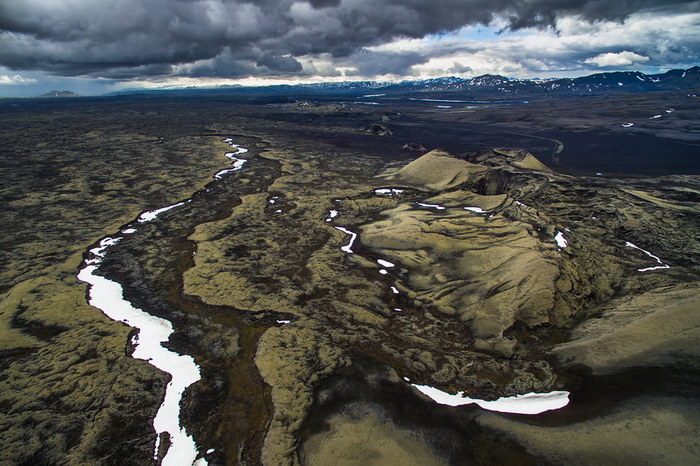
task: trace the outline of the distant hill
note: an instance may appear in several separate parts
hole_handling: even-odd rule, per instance
[[[53,97],[77,97],[80,95],[76,93],[71,91],[65,90],[61,91],[53,90],[51,91],[46,93],[39,96],[40,97],[52,98]]]

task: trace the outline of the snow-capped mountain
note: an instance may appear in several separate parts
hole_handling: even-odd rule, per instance
[[[549,95],[559,97],[631,92],[666,91],[696,88],[700,86],[700,67],[696,66],[691,68],[672,70],[665,73],[648,75],[637,71],[599,73],[577,78],[521,79],[488,74],[470,78],[445,77],[397,82],[360,81],[348,82],[327,82],[305,84],[250,87],[237,85],[208,88],[141,90],[121,91],[125,93],[230,94],[240,94],[260,97],[289,96],[287,97],[321,96],[349,98],[404,96],[418,98],[491,98],[533,97]]]

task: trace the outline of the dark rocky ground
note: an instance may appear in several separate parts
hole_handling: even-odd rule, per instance
[[[184,423],[212,463],[394,464],[613,463],[696,463],[698,347],[700,248],[700,162],[697,158],[698,103],[677,93],[615,96],[585,107],[573,100],[534,102],[517,106],[438,109],[413,102],[385,102],[374,108],[328,102],[258,104],[210,98],[130,98],[0,102],[0,162],[4,227],[0,317],[0,462],[11,464],[149,463],[155,437],[150,426],[166,379],[148,364],[128,357],[128,328],[111,321],[85,303],[85,286],[74,278],[86,248],[144,211],[194,196],[192,203],[166,214],[114,248],[102,271],[122,284],[129,301],[175,323],[174,349],[194,356],[204,377],[187,391],[183,405]],[[572,403],[564,409],[532,417],[489,413],[472,406],[452,408],[435,404],[412,389],[400,377],[481,398],[560,389],[572,391]],[[244,169],[213,183],[210,175],[228,165],[221,137],[230,137],[250,150]],[[637,271],[657,263],[625,241],[654,253],[672,268],[648,272]],[[332,227],[339,225],[361,234],[350,255],[340,250],[349,237]],[[637,161],[606,145],[632,137]],[[618,119],[639,119],[631,136],[621,132]],[[374,188],[402,187],[399,196],[376,196]],[[397,264],[385,275],[379,274],[378,257]],[[489,148],[524,148],[553,168],[554,172],[520,151]],[[644,116],[657,108],[675,108],[658,120]],[[570,246],[556,248],[555,233],[564,232]],[[447,149],[431,160],[419,147]],[[415,202],[441,204],[446,210],[416,208]],[[463,210],[464,205],[484,208],[486,215]],[[331,208],[340,212],[330,223],[325,221]],[[365,131],[377,124],[391,131]]]

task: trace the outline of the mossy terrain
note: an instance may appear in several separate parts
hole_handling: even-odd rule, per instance
[[[269,464],[293,457],[299,420],[310,406],[312,394],[321,379],[359,356],[385,362],[413,380],[486,397],[562,388],[542,342],[552,330],[567,329],[601,311],[598,306],[617,295],[674,283],[680,276],[697,277],[698,261],[695,218],[656,213],[652,229],[646,218],[650,206],[613,185],[604,189],[596,179],[577,179],[553,173],[527,153],[502,150],[454,157],[444,153],[429,153],[399,169],[374,178],[355,178],[336,164],[324,166],[323,178],[314,178],[321,157],[292,150],[274,153],[286,175],[275,181],[265,196],[251,196],[227,219],[201,226],[191,238],[199,244],[194,267],[185,274],[185,291],[213,304],[233,306],[259,312],[274,308],[289,313],[292,323],[264,333],[255,360],[266,382],[271,385],[275,413],[262,455]],[[653,275],[629,273],[648,264],[649,258],[624,246],[627,239],[649,246],[646,231],[655,235],[682,235],[690,246],[682,255],[652,244],[681,270]],[[350,239],[332,230],[338,224],[360,234],[351,256],[340,249]],[[380,273],[379,257],[397,264],[384,275]],[[373,192],[379,187],[406,190],[386,197]],[[568,247],[558,247],[554,236],[565,231]],[[649,349],[669,335],[659,334],[644,344]],[[692,333],[692,315],[678,325]],[[338,216],[325,222],[329,210],[339,210]],[[398,296],[388,290],[392,285],[399,290]],[[601,205],[607,212],[588,209]]]
[[[626,459],[614,442],[592,449],[598,439],[651,412],[667,430],[679,429],[672,441],[654,443],[662,431],[640,421],[620,445],[632,446],[634,436],[644,439],[643,458],[695,459],[688,430],[697,428],[697,417],[678,417],[679,400],[697,402],[692,390],[660,399],[658,392],[640,392],[601,406],[585,398],[589,384],[602,387],[620,375],[650,367],[677,368],[680,380],[697,370],[697,286],[700,269],[698,177],[632,178],[573,177],[552,171],[529,152],[508,148],[508,140],[493,150],[413,151],[402,149],[409,141],[433,149],[428,140],[406,140],[402,123],[427,132],[431,125],[382,109],[356,109],[341,105],[254,104],[211,100],[149,102],[119,99],[12,109],[0,123],[3,174],[17,181],[2,191],[8,227],[3,246],[0,383],[0,463],[150,463],[155,439],[151,424],[167,379],[146,363],[130,358],[129,328],[113,322],[85,303],[85,286],[74,278],[87,247],[148,210],[192,199],[144,226],[112,249],[100,272],[123,285],[125,297],[139,308],[172,321],[176,331],[168,347],[195,357],[203,378],[186,391],[182,406],[183,423],[212,464],[326,464],[333,457],[350,464],[388,464],[400,458],[422,464],[588,462]],[[541,418],[534,428],[521,417],[482,413],[477,407],[441,407],[413,390],[404,379],[484,399],[559,389],[572,390],[572,406]],[[244,167],[215,181],[210,176],[228,165],[224,136],[249,149]],[[653,253],[671,268],[640,272],[659,263],[627,241]],[[393,131],[383,137],[363,130],[376,123]],[[458,130],[448,124],[444,137],[454,140]],[[337,227],[359,234],[348,252],[351,237]],[[563,439],[587,433],[569,447]],[[673,456],[678,444],[690,450]]]
[[[169,124],[186,126],[187,115],[179,114],[180,120],[163,120],[161,112],[121,109],[117,119],[100,106],[94,108],[54,109],[5,113],[0,128],[1,175],[12,182],[3,184],[2,295],[0,305],[0,346],[2,350],[0,392],[2,445],[0,462],[45,464],[68,462],[119,461],[148,458],[149,444],[154,437],[149,426],[159,402],[165,377],[143,361],[134,360],[125,354],[130,328],[112,321],[86,303],[86,286],[75,278],[85,250],[99,238],[113,232],[145,210],[177,202],[208,182],[213,173],[230,164],[213,138],[174,130]]]

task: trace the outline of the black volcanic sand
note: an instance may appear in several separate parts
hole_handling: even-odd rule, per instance
[[[554,164],[574,173],[590,175],[600,173],[605,176],[616,175],[634,175],[657,176],[679,174],[700,175],[700,142],[677,141],[648,134],[616,134],[611,132],[598,130],[577,132],[567,131],[537,133],[541,137],[555,138],[565,145],[555,162],[551,157],[542,158],[544,162]],[[611,152],[615,157],[610,157]]]
[[[558,360],[550,347],[571,337],[596,361],[595,330],[576,330],[594,317],[605,319],[616,301],[638,296],[640,317],[653,317],[656,308],[685,310],[675,302],[696,290],[700,268],[697,176],[633,179],[574,178],[543,171],[517,151],[469,153],[492,146],[522,146],[539,155],[554,152],[556,135],[544,124],[509,128],[435,120],[417,107],[380,108],[291,104],[249,105],[230,100],[112,98],[53,103],[33,101],[2,102],[1,173],[17,181],[2,190],[4,216],[10,220],[2,251],[9,265],[3,272],[1,315],[0,463],[149,463],[154,439],[151,422],[163,393],[165,378],[147,363],[129,358],[128,328],[110,321],[85,303],[85,286],[73,278],[88,246],[138,216],[140,211],[169,205],[191,196],[193,201],[163,214],[112,248],[100,272],[123,284],[126,297],[136,306],[172,321],[177,331],[169,343],[176,351],[195,356],[204,377],[184,393],[182,421],[203,451],[214,447],[209,463],[325,464],[349,447],[367,446],[346,461],[385,465],[400,456],[425,464],[653,461],[677,463],[697,459],[691,431],[697,428],[697,334],[692,325],[671,336],[670,346],[659,346],[653,336],[626,350],[624,364],[600,362],[595,375],[572,360]],[[448,408],[430,401],[399,379],[404,378],[484,398],[555,389],[571,389],[573,403],[563,410],[533,417],[486,413],[475,407]],[[457,185],[430,191],[421,178],[439,169],[397,171],[424,153],[401,149],[408,142],[449,149],[469,161]],[[464,288],[493,304],[508,292],[509,307],[495,307],[499,327],[485,325],[481,308],[471,305],[452,311]],[[225,136],[250,149],[243,169],[214,182],[210,175],[227,166]],[[350,238],[332,227],[340,225],[359,233],[389,221],[397,234],[357,240],[351,256],[339,250]],[[654,260],[623,245],[628,240],[662,257],[673,268],[648,274],[636,272]],[[373,188],[407,185],[410,171],[412,187],[397,197],[376,197]],[[445,213],[406,208],[432,198],[451,206]],[[499,271],[497,262],[475,261],[484,245],[512,266]],[[625,318],[614,317],[609,330],[638,336]],[[566,227],[570,248],[558,252],[552,236]],[[495,218],[480,218],[460,205],[484,205]],[[363,130],[374,123],[384,125],[393,135],[380,138]],[[380,276],[377,258],[392,258],[398,267]],[[545,289],[531,294],[530,275]],[[324,220],[331,208],[341,212],[331,223]],[[402,290],[398,298],[388,288],[394,284]],[[496,281],[506,275],[516,287]],[[634,316],[637,300],[626,308]],[[434,247],[415,246],[433,240]]]
[[[700,127],[698,101],[684,93],[647,93],[582,99],[563,99],[516,101],[496,105],[461,103],[420,102],[403,99],[378,99],[383,105],[373,109],[376,113],[388,115],[393,138],[417,143],[429,148],[442,148],[455,153],[482,150],[494,147],[516,147],[528,150],[549,166],[573,174],[592,175],[597,174],[658,176],[674,174],[700,174]],[[265,117],[286,121],[301,121],[310,125],[343,124],[343,116],[323,113],[301,116],[287,113],[273,114]],[[339,113],[357,111],[358,105],[346,104]],[[372,123],[368,118],[357,120],[358,128]],[[621,123],[635,122],[634,128],[622,128]],[[563,151],[554,154],[558,142],[563,143]],[[451,109],[439,109],[436,105],[452,105]],[[649,120],[655,114],[662,114],[662,118]],[[434,121],[440,121],[439,130],[434,127]]]
[[[469,104],[453,104],[451,109],[438,109],[425,105],[416,108],[414,101],[394,104],[399,111],[406,110],[418,117],[448,123],[458,122],[470,128],[481,126],[488,131],[499,129],[505,133],[518,133],[560,141],[565,145],[558,159],[551,160],[549,152],[529,149],[527,145],[522,145],[549,165],[553,163],[560,170],[589,175],[599,172],[606,174],[656,176],[674,174],[700,174],[700,125],[699,116],[700,99],[694,97],[695,91],[687,92],[672,92],[630,93],[611,96],[593,96],[582,98],[544,99],[529,99],[527,103],[514,102],[510,105],[468,109]],[[634,127],[622,128],[622,123],[634,123]],[[509,146],[507,135],[501,145]],[[656,114],[662,117],[652,119]]]

